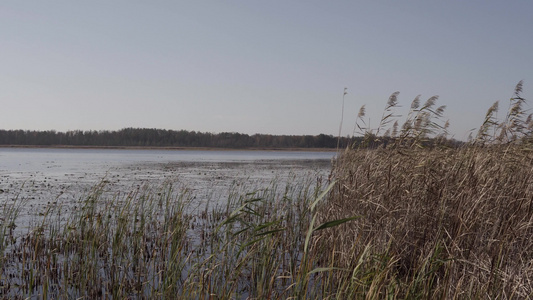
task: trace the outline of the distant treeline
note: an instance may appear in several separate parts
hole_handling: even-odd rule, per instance
[[[173,130],[134,128],[127,128],[117,131],[83,131],[79,130],[63,132],[54,131],[0,130],[0,145],[43,146],[93,146],[116,147],[203,147],[226,148],[330,148],[337,148],[338,137],[323,134],[315,135],[278,135],[258,134],[250,135],[230,132],[216,133],[209,133],[181,130],[177,131]],[[352,145],[359,138],[350,138],[342,137],[340,141],[340,147],[346,148],[348,144]]]

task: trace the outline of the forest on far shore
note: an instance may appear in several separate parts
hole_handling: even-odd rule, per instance
[[[213,133],[181,130],[173,130],[138,128],[125,128],[117,131],[102,130],[98,131],[84,131],[80,130],[60,132],[54,130],[42,131],[20,130],[0,130],[0,145],[29,146],[90,146],[113,147],[203,147],[239,149],[256,148],[316,148],[333,149],[337,147],[338,137],[323,134],[315,135],[281,135],[259,134],[250,135],[232,132]],[[357,138],[341,137],[339,146],[345,148],[348,144],[352,144]]]

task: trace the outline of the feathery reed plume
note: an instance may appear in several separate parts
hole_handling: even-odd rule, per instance
[[[366,111],[365,106],[364,104],[363,107],[362,105],[358,113],[358,118],[362,119],[365,115]]]
[[[442,137],[445,133],[447,128],[445,129],[446,124],[440,125],[438,122],[443,115],[446,106],[443,105],[435,109],[433,108],[438,100],[438,96],[431,96],[420,108],[420,94],[413,101],[409,112],[405,122],[402,127],[402,130],[400,138],[397,144],[415,146],[422,146],[432,136],[438,137],[438,136]]]
[[[412,100],[411,107],[410,106],[412,112],[413,111],[414,111],[419,108],[420,104],[420,99],[421,95],[417,95],[413,101]]]
[[[421,95],[417,95],[412,102],[410,106],[410,109],[405,121],[402,126],[401,136],[401,140],[405,139],[411,135],[411,130],[413,129],[413,125],[415,116],[416,111],[417,112],[420,105],[420,99]]]
[[[523,80],[520,80],[515,87],[515,97],[520,98],[521,98],[520,95],[522,93],[523,89]]]
[[[444,116],[443,115],[443,113],[446,107],[446,105],[441,105],[443,106],[439,106],[435,111],[435,116],[440,117]]]
[[[366,124],[363,117],[365,116],[365,106],[363,105],[359,111],[354,127],[354,137],[357,130],[363,135],[362,140],[355,140],[351,148],[356,148],[358,141],[361,141],[360,147],[387,147],[389,144],[394,147],[419,146],[434,144],[430,139],[432,138],[438,142],[445,142],[448,132],[449,120],[442,126],[439,121],[443,117],[446,106],[444,105],[434,108],[439,96],[432,96],[420,107],[420,95],[416,96],[412,102],[407,117],[400,130],[398,120],[394,119],[400,116],[394,114],[394,108],[398,107],[398,97],[399,93],[398,91],[391,94],[387,102],[378,126],[375,131]],[[392,127],[388,126],[392,123]],[[382,135],[379,134],[384,131]]]
[[[525,104],[525,99],[521,97],[523,83],[522,79],[515,87],[514,96],[510,100],[511,107],[507,119],[509,128],[513,131],[511,135],[513,140],[514,140],[523,135],[523,130],[527,127],[523,118],[526,113],[523,107]]]
[[[438,96],[437,95],[433,95],[435,96],[430,97],[425,103],[420,110],[423,111],[423,110],[427,110],[434,106],[437,100],[438,100]]]
[[[527,114],[527,111],[524,107],[527,101],[521,95],[523,88],[523,82],[521,79],[515,87],[513,96],[509,101],[509,108],[502,123],[497,118],[497,114],[499,107],[499,102],[497,101],[489,108],[475,138],[470,140],[473,144],[482,146],[488,144],[504,144],[530,142],[533,128],[533,114]]]
[[[359,133],[364,135],[364,133],[368,130],[367,125],[364,119],[366,113],[366,109],[365,105],[362,105],[359,110],[354,127],[353,133],[354,137],[357,131],[357,129]],[[363,124],[359,124],[360,121]]]
[[[396,91],[390,96],[384,111],[381,118],[380,123],[376,132],[376,135],[379,135],[379,132],[391,122],[392,122],[392,118],[396,116],[393,113],[393,108],[397,107],[398,103],[398,99],[399,91]]]
[[[488,109],[483,123],[479,129],[474,143],[480,144],[482,145],[486,143],[491,142],[491,137],[493,137],[496,131],[496,127],[499,125],[496,117],[498,110],[499,102],[497,101]],[[492,127],[493,131],[492,136],[488,133]]]

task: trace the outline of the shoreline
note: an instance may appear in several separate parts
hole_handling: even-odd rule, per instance
[[[166,150],[173,151],[177,150],[184,151],[252,151],[267,151],[308,152],[337,152],[337,149],[327,148],[229,148],[207,147],[172,147],[134,146],[95,146],[51,145],[0,145],[0,149],[3,148],[40,149],[98,149],[121,150]]]

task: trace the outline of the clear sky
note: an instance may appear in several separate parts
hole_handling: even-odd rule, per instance
[[[438,104],[448,105],[444,116],[450,120],[452,134],[458,139],[465,139],[470,129],[479,127],[487,109],[499,99],[502,116],[517,82],[524,79],[524,97],[533,102],[533,1],[458,1],[161,1],[0,1],[0,129],[60,130],[115,130],[127,127],[140,127],[198,131],[285,134],[338,134],[344,86],[349,89],[345,99],[343,135],[352,134],[357,113],[361,105],[366,104],[371,126],[376,126],[390,93],[400,90],[401,115],[419,93],[424,101],[435,94],[440,96]]]

